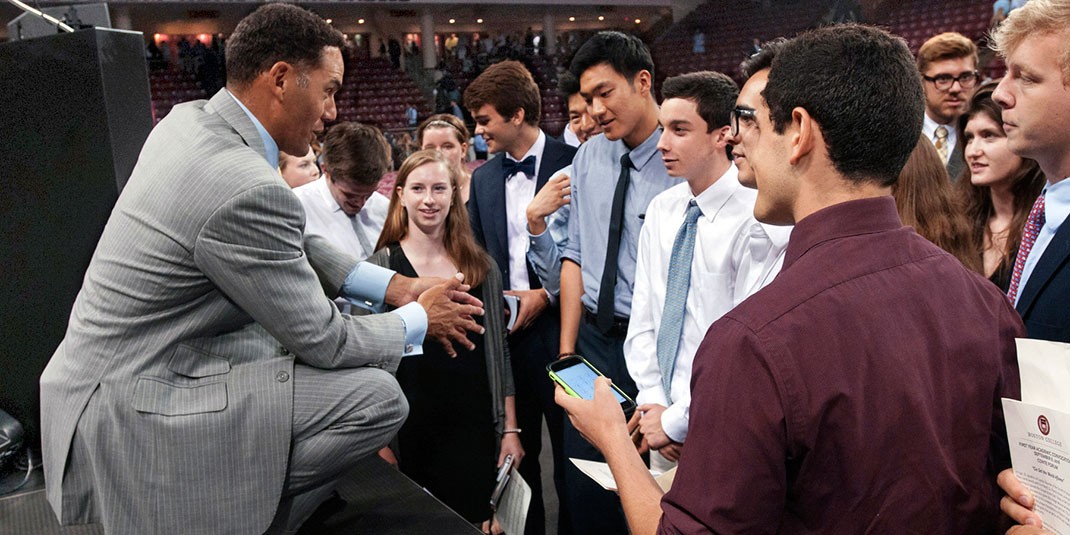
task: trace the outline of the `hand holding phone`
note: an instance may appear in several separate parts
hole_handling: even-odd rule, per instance
[[[547,364],[548,374],[552,380],[563,387],[570,396],[591,400],[594,396],[594,379],[604,375],[580,355],[572,355]],[[615,385],[611,384],[614,396],[620,404],[625,416],[630,416],[634,411],[636,406],[635,402]]]

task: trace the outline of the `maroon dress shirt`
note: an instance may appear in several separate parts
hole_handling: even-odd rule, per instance
[[[698,351],[694,366],[689,433],[672,489],[663,497],[660,533],[885,533],[968,534],[994,532],[999,515],[996,473],[1010,464],[1000,397],[1021,397],[1014,338],[1025,335],[1021,320],[996,287],[900,223],[892,197],[845,202],[816,212],[798,223],[792,233],[782,271],[773,282],[712,325]]]

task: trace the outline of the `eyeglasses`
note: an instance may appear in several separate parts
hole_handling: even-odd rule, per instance
[[[963,89],[969,89],[975,86],[979,79],[979,75],[976,71],[962,72],[959,76],[955,77],[949,74],[943,74],[933,77],[923,75],[922,78],[927,81],[933,83],[936,89],[942,91],[948,91],[952,86],[954,82],[958,82]]]
[[[731,112],[730,116],[731,122],[731,133],[733,137],[739,135],[740,131],[740,124],[741,120],[748,123],[753,123],[756,118],[756,111],[752,109],[739,107],[735,107]]]

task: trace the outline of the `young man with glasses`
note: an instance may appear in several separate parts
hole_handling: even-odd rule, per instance
[[[995,533],[998,517],[995,475],[1009,460],[1000,399],[1019,395],[1015,340],[1024,330],[1011,305],[994,285],[900,223],[891,190],[917,142],[923,105],[921,82],[904,41],[876,28],[847,24],[809,31],[787,42],[774,59],[762,95],[768,108],[754,114],[758,137],[748,142],[746,156],[759,184],[754,217],[770,224],[795,224],[782,270],[771,283],[713,323],[694,357],[689,433],[671,489],[664,496],[633,447],[620,409],[604,379],[597,379],[593,400],[572,398],[559,388],[556,397],[578,429],[606,455],[633,533]]]
[[[922,132],[923,136],[932,141],[943,160],[951,179],[956,180],[965,168],[964,144],[960,142],[957,132],[957,120],[964,112],[979,78],[976,68],[978,55],[976,45],[970,40],[957,32],[947,32],[932,37],[920,47],[917,57],[917,67],[922,76],[925,99],[925,113]]]

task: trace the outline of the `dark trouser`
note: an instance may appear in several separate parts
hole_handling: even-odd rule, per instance
[[[520,436],[525,455],[518,472],[532,488],[532,497],[525,529],[525,535],[540,535],[545,533],[545,511],[542,494],[541,464],[538,459],[542,448],[541,425],[545,416],[553,451],[555,489],[559,498],[558,534],[565,535],[569,533],[568,510],[562,498],[565,484],[564,470],[563,413],[553,400],[554,389],[546,371],[546,365],[557,358],[559,337],[559,317],[555,309],[546,310],[531,326],[508,337],[516,391],[516,409],[518,425],[523,431]]]
[[[566,500],[571,511],[578,512],[572,516],[573,534],[580,535],[623,534],[629,532],[619,497],[616,493],[605,490],[568,461],[566,465]],[[577,352],[585,358],[633,399],[637,393],[637,388],[627,370],[623,354],[624,335],[608,336],[601,333],[597,328],[586,321],[581,321],[576,347]],[[604,462],[604,457],[578,433],[566,417],[564,423],[565,455],[569,457]]]

